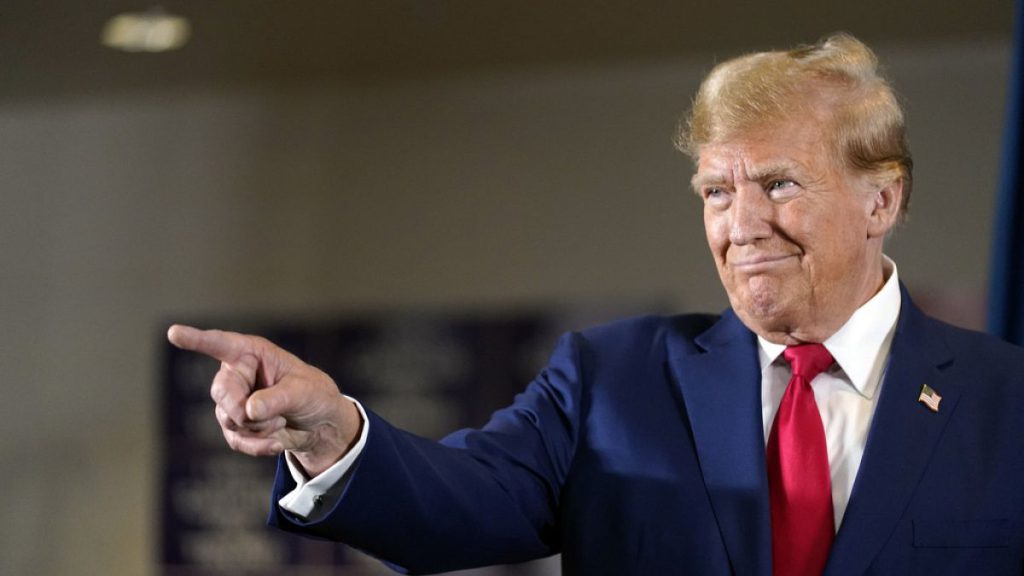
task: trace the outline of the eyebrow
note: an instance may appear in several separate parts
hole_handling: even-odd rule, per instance
[[[755,167],[751,173],[747,173],[750,180],[761,182],[772,179],[793,174],[800,167],[797,163],[790,161],[783,161],[759,167]]]
[[[725,183],[725,179],[718,174],[709,175],[697,173],[691,178],[690,185],[694,193],[698,193],[705,185]]]
[[[762,182],[767,180],[789,175],[798,170],[799,166],[796,162],[786,160],[755,167],[747,175],[747,179],[757,182]],[[732,180],[731,176],[719,171],[702,174],[698,172],[691,178],[691,187],[697,194],[703,186],[725,184]]]

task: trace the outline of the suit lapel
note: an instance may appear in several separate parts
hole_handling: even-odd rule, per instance
[[[847,510],[832,549],[827,575],[862,574],[888,539],[910,501],[940,436],[955,409],[960,396],[960,384],[945,377],[942,370],[952,362],[952,355],[942,340],[939,331],[912,303],[904,290],[901,316],[892,344],[889,367],[885,375],[862,461]],[[917,400],[923,384],[927,384],[943,396],[938,412],[933,412]]]
[[[702,474],[734,573],[739,574],[769,574],[771,569],[770,515],[765,467],[760,392],[760,374],[755,337],[730,310],[715,325],[696,339],[697,349],[673,332],[668,341],[670,367],[679,387],[693,436]]]

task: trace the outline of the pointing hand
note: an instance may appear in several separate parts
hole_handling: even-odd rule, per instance
[[[311,477],[317,475],[340,459],[358,437],[362,421],[355,404],[341,394],[336,384],[328,375],[261,337],[216,330],[203,330],[175,324],[168,331],[168,339],[176,347],[206,355],[220,361],[222,365],[212,381],[211,396],[215,403],[215,415],[229,446],[236,451],[255,456],[274,455],[286,450],[291,452]]]

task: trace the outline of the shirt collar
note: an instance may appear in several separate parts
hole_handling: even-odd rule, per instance
[[[883,275],[888,277],[882,288],[855,312],[843,326],[823,343],[858,392],[866,398],[873,397],[878,387],[879,379],[870,377],[878,361],[887,355],[893,329],[899,316],[901,301],[897,268],[891,259],[883,255]],[[760,361],[762,372],[782,354],[787,346],[770,342],[758,336]]]

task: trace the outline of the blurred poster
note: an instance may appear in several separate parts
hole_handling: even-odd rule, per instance
[[[196,325],[260,334],[331,375],[341,388],[395,424],[426,437],[438,438],[461,427],[482,425],[492,411],[507,404],[541,370],[560,332],[594,315],[535,312],[501,315],[473,316],[445,314],[384,314],[325,321],[290,323],[193,320]],[[159,561],[163,575],[176,576],[239,574],[266,575],[391,574],[382,564],[344,546],[287,534],[265,526],[276,460],[269,458],[251,458],[228,450],[214,417],[208,387],[218,367],[215,361],[167,346],[163,380],[163,443],[160,496],[162,537]],[[526,565],[478,570],[471,574],[502,575],[529,575],[545,573],[543,568]]]

